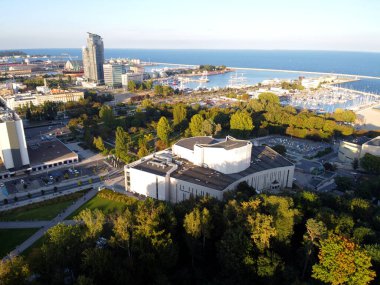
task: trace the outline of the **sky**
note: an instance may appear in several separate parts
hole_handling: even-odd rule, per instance
[[[103,36],[105,48],[186,49],[254,49],[321,50],[374,51],[380,52],[380,0],[374,0],[185,0],[31,0],[0,0],[0,49],[43,48],[79,48],[85,45],[88,31]]]

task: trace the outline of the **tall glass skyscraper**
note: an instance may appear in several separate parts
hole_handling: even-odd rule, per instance
[[[98,35],[90,33],[88,33],[87,43],[87,47],[84,47],[82,51],[84,71],[84,76],[88,81],[93,82],[100,84],[104,84],[104,73],[103,69],[104,57],[104,47],[102,38]]]

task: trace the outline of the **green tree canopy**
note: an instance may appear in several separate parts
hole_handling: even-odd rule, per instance
[[[172,129],[166,117],[161,117],[157,125],[157,136],[163,141],[164,141],[167,145],[169,141],[169,137],[172,131]]]
[[[320,250],[318,255],[319,259],[319,263],[313,266],[313,277],[323,282],[335,285],[345,284],[350,285],[363,285],[368,284],[373,280],[376,275],[374,271],[371,268],[371,259],[367,252],[354,243],[345,238],[338,236],[330,236],[330,237],[320,242]]]

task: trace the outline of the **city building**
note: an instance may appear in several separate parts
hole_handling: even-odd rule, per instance
[[[123,69],[122,65],[118,64],[105,64],[103,65],[104,75],[104,83],[109,86],[116,87],[121,87],[122,85],[122,73]]]
[[[253,146],[250,141],[238,140],[229,136],[222,140],[218,140],[211,137],[193,137],[179,140],[172,148],[150,155],[130,164],[125,167],[125,180],[126,190],[135,193],[174,203],[182,201],[192,196],[211,196],[221,200],[225,192],[235,189],[239,183],[244,182],[253,187],[259,192],[270,190],[275,191],[292,187],[295,165],[267,146]]]
[[[346,163],[353,163],[354,160],[358,160],[364,156],[367,153],[377,156],[380,156],[380,136],[375,138],[371,139],[365,136],[362,137],[354,138],[350,140],[341,141],[339,148],[338,157],[341,162]]]
[[[84,71],[84,78],[90,82],[94,82],[98,84],[104,84],[104,73],[103,69],[104,59],[104,47],[102,38],[98,35],[90,33],[88,33],[87,43],[87,47],[83,48],[82,52]]]
[[[137,83],[141,83],[143,80],[143,74],[141,73],[125,73],[124,75],[123,73],[121,77],[122,81],[122,85],[124,86],[128,86],[128,82],[131,81],[133,81]]]
[[[27,148],[22,120],[19,117],[15,112],[7,108],[1,107],[0,114],[0,159],[1,157],[0,171],[5,169],[9,171],[13,171],[21,169],[27,169],[30,164]]]
[[[68,60],[65,64],[64,69],[68,71],[80,71],[84,68],[82,66],[82,62],[78,60]]]
[[[145,71],[145,70],[144,66],[136,65],[131,65],[129,68],[129,70],[135,73],[144,73]]]
[[[75,91],[56,89],[50,89],[49,93],[43,94],[29,92],[0,96],[0,100],[4,104],[10,109],[14,110],[20,107],[32,104],[36,106],[43,104],[48,101],[53,102],[61,102],[65,103],[69,102],[78,101],[84,98],[84,92],[79,91]],[[41,86],[44,90],[41,91],[45,91],[46,87]]]

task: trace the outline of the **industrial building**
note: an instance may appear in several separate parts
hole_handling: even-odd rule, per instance
[[[90,82],[93,82],[99,84],[104,84],[104,73],[103,69],[104,59],[104,47],[102,38],[98,35],[90,33],[88,33],[87,46],[82,49],[83,64],[84,70],[84,78]]]
[[[174,203],[198,196],[211,196],[221,200],[225,192],[235,189],[239,183],[246,182],[258,192],[269,190],[279,190],[292,187],[295,165],[267,146],[253,146],[250,141],[236,139],[229,136],[222,140],[215,139],[211,137],[193,137],[180,140],[169,149],[150,155],[130,164],[125,167],[125,180],[126,190],[146,196]]]

